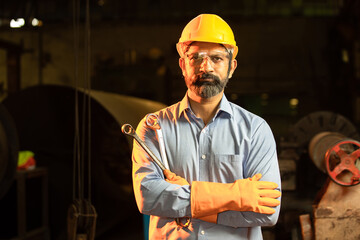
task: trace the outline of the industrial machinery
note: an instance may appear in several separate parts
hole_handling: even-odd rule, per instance
[[[318,197],[313,210],[313,230],[310,228],[304,229],[304,239],[360,239],[360,230],[359,226],[360,220],[360,208],[359,204],[360,188],[360,151],[360,142],[354,140],[335,132],[323,132],[314,136],[310,142],[309,147],[309,153],[311,158],[317,167],[322,171],[327,173],[330,179],[324,186]],[[309,220],[304,219],[304,225],[310,226],[312,225],[306,224]]]
[[[279,221],[275,228],[277,236],[273,239],[297,239],[286,236],[288,230],[295,232],[301,222],[304,239],[359,239],[360,210],[358,197],[360,193],[359,175],[360,137],[357,130],[349,120],[338,114],[323,111],[313,113],[299,120],[293,127],[288,135],[278,141],[279,151],[279,162],[282,180],[282,207]],[[66,239],[66,213],[72,201],[72,184],[74,121],[74,88],[61,86],[44,85],[31,87],[10,95],[0,106],[0,155],[0,199],[8,190],[14,177],[18,150],[30,150],[34,151],[38,167],[46,167],[48,171],[49,225],[51,229],[51,240]],[[125,122],[135,126],[143,116],[166,106],[156,102],[105,92],[91,91],[91,126],[92,140],[91,144],[93,188],[92,186],[93,203],[98,214],[96,234],[96,239],[106,239],[107,233],[114,229],[127,231],[129,227],[128,223],[137,216],[136,222],[141,225],[143,220],[136,207],[132,191],[131,174],[131,151],[133,139],[125,137],[121,132],[121,127]],[[83,106],[83,99],[89,94],[79,91],[79,106]],[[81,107],[78,112],[84,112]],[[6,219],[7,223],[12,219]]]
[[[79,90],[78,95],[81,128],[88,123],[84,116],[88,116],[88,112],[84,112],[84,104],[90,95],[91,103],[91,155],[92,203],[95,207],[97,212],[96,239],[106,239],[112,232],[122,230],[125,234],[136,221],[136,226],[142,225],[142,217],[136,206],[132,190],[131,167],[131,160],[132,140],[122,134],[121,127],[123,123],[131,123],[134,127],[147,114],[156,111],[166,106],[162,103],[112,93],[92,90],[90,93]],[[20,150],[30,150],[35,153],[37,166],[46,168],[48,172],[48,187],[49,221],[51,239],[66,239],[67,229],[66,222],[68,209],[72,202],[74,145],[74,135],[75,89],[70,87],[54,85],[41,85],[27,88],[12,94],[2,102],[13,119],[17,130]],[[16,219],[16,214],[11,213],[4,223],[9,223],[12,217]],[[86,126],[84,135],[89,137],[89,133]],[[0,218],[7,214],[7,212],[1,212]],[[2,168],[0,168],[0,181],[2,179]],[[84,149],[85,155],[88,153],[88,149]],[[4,164],[0,158],[0,167]],[[11,211],[9,207],[3,211]],[[0,144],[4,142],[0,137]],[[11,132],[10,137],[15,134]],[[13,173],[16,169],[12,167]],[[3,224],[1,229],[5,229]]]
[[[282,141],[280,145],[281,150],[279,156],[280,167],[282,175],[283,187],[282,212],[283,220],[291,217],[287,216],[291,212],[300,216],[301,235],[303,239],[309,240],[316,239],[360,239],[360,208],[359,204],[360,184],[360,151],[359,134],[351,122],[341,115],[326,111],[313,113],[299,120],[294,126],[287,139]]]

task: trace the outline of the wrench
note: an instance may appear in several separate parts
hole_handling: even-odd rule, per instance
[[[161,128],[158,117],[155,114],[151,113],[146,116],[146,120],[145,121],[147,126],[154,130],[155,131],[158,138],[158,139],[162,161],[166,169],[170,169],[169,166],[167,159],[164,142],[164,140]]]
[[[145,143],[146,142],[142,141],[136,133],[134,128],[129,124],[124,124],[121,128],[122,132],[127,135],[133,137],[148,154],[151,158],[163,171],[166,169],[164,165],[154,154],[148,147]],[[175,220],[178,226],[184,227],[186,228],[190,225],[191,219],[192,218],[186,217],[184,218],[176,218]],[[181,219],[186,219],[186,223],[185,224],[181,222]]]
[[[144,141],[140,139],[138,135],[136,133],[134,128],[129,124],[124,124],[121,129],[123,133],[134,138],[140,145],[148,154],[151,158],[163,171],[166,169],[162,162],[158,159],[145,143]]]

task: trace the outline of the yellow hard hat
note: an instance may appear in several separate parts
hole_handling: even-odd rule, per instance
[[[236,57],[238,50],[232,29],[230,27],[222,18],[214,14],[200,14],[189,22],[185,27],[182,32],[180,39],[176,46],[177,50],[181,57],[183,56],[184,50],[183,46],[188,44],[194,41],[206,42],[217,43],[225,45],[230,45],[233,49],[233,59]]]

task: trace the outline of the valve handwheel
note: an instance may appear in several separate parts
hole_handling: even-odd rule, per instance
[[[343,140],[334,145],[333,147],[329,148],[325,155],[325,163],[327,172],[331,179],[338,184],[344,186],[352,186],[356,185],[360,183],[360,143],[356,141],[352,140]]]

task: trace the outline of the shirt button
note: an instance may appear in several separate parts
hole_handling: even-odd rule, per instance
[[[201,157],[202,159],[206,159],[206,155],[204,153]]]
[[[205,233],[205,231],[203,229],[201,232],[201,235],[204,235]]]

